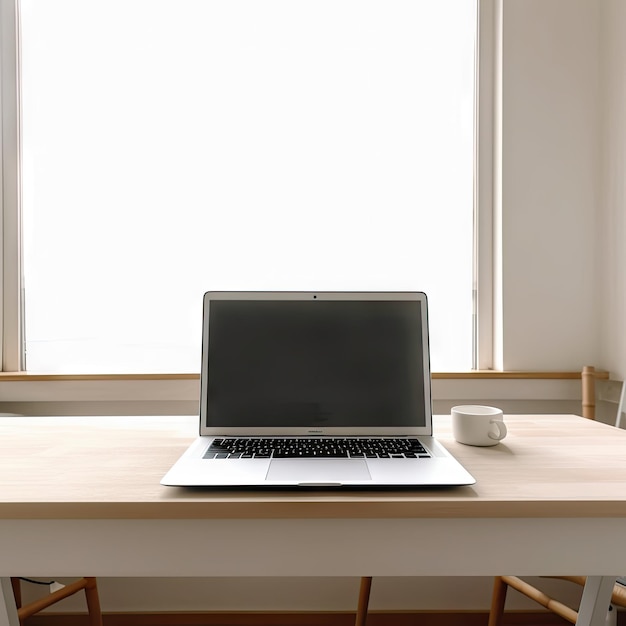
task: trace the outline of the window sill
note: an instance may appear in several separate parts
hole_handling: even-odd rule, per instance
[[[191,373],[105,374],[68,374],[13,372],[0,372],[0,382],[59,381],[156,381],[199,380],[199,373]],[[469,379],[482,380],[488,379],[499,380],[505,379],[510,380],[518,379],[533,380],[575,380],[581,378],[581,371],[507,371],[485,370],[474,370],[461,372],[432,372],[432,380],[465,380]],[[608,372],[596,370],[596,379],[609,379]]]
[[[178,415],[197,414],[200,394],[199,374],[52,374],[17,372],[0,373],[0,413],[11,415]],[[486,404],[498,406],[509,413],[580,413],[581,373],[576,371],[466,371],[466,372],[433,372],[432,394],[433,410],[439,414],[448,413],[451,407],[457,404]],[[608,372],[596,372],[599,379],[608,379]]]

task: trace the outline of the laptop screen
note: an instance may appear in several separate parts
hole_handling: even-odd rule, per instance
[[[210,428],[223,427],[261,429],[265,427],[306,428],[405,428],[425,426],[430,418],[428,356],[427,335],[424,331],[425,315],[425,300],[329,299],[313,296],[303,299],[229,298],[222,293],[219,298],[205,300],[205,320],[203,348],[203,412],[205,425]]]

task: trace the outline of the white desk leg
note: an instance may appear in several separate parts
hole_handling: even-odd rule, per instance
[[[577,619],[576,626],[605,626],[608,610],[611,600],[612,592],[616,581],[616,577],[611,577],[589,576],[586,580]]]
[[[19,626],[18,616],[10,578],[6,577],[2,577],[0,580],[0,626]]]

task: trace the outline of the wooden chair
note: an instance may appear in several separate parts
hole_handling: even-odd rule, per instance
[[[505,604],[508,587],[512,588],[571,623],[576,623],[578,611],[553,598],[532,585],[515,576],[499,576],[494,579],[493,591],[488,626],[502,626]],[[596,399],[595,389],[598,376],[594,367],[588,366],[583,368],[581,375],[582,385],[582,416],[589,419],[595,419]],[[612,605],[626,608],[626,587],[622,584],[616,582],[613,592],[611,601]],[[551,576],[550,578],[565,580],[584,587],[586,576]],[[618,426],[620,420],[623,401],[623,391],[619,406],[616,422]],[[622,390],[626,387],[626,383],[624,383]]]
[[[361,577],[360,582],[360,589],[357,610],[355,622],[355,626],[364,626],[367,618],[369,601],[372,581],[372,577]]]
[[[488,626],[500,626],[503,622],[505,602],[508,588],[512,588],[571,623],[575,624],[579,613],[574,609],[551,597],[537,588],[515,576],[495,576]],[[618,607],[626,608],[626,586],[616,583],[613,590],[611,604]],[[586,576],[553,576],[549,578],[566,580],[581,586],[585,584]]]
[[[56,591],[52,592],[41,598],[24,605],[22,603],[21,584],[20,578],[11,578],[12,586],[16,604],[19,621],[21,626],[23,626],[25,620],[44,609],[72,595],[84,590],[87,604],[89,621],[90,626],[102,626],[102,617],[97,586],[96,577],[84,577],[67,585]]]

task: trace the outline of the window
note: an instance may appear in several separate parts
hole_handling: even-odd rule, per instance
[[[472,366],[472,301],[474,129],[474,69],[477,7],[475,0],[199,0],[20,0],[21,176],[23,242],[23,328],[27,370],[62,372],[193,372],[199,369],[202,294],[209,289],[422,290],[429,295],[433,370],[466,370]]]

